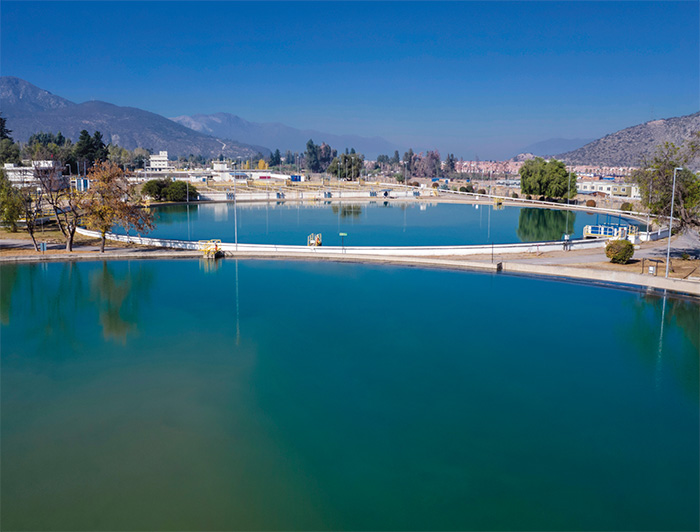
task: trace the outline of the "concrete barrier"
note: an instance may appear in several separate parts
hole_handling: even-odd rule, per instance
[[[605,246],[606,239],[579,239],[566,241],[506,244],[496,244],[457,246],[359,246],[351,247],[325,246],[321,247],[298,245],[250,244],[224,242],[219,246],[222,251],[255,253],[268,252],[308,255],[321,253],[326,254],[341,255],[345,254],[362,255],[429,257],[449,256],[494,255],[525,253],[539,253],[551,251],[575,250],[601,248]],[[121,235],[107,233],[106,239],[156,247],[164,247],[177,249],[200,250],[200,242]],[[84,236],[99,237],[99,232],[79,228],[78,232]]]

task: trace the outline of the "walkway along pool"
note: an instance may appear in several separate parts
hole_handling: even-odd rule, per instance
[[[499,275],[343,264],[184,260],[0,265],[2,355],[0,379],[2,399],[2,528],[14,530],[224,530],[279,529],[398,530],[698,530],[700,305],[694,302],[606,288]]]

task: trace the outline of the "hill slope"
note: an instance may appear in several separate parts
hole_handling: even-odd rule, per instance
[[[306,150],[306,142],[311,139],[318,144],[325,142],[340,151],[346,148],[354,148],[368,157],[373,158],[380,154],[392,155],[397,147],[381,137],[374,137],[370,138],[350,135],[338,135],[311,130],[301,130],[279,123],[257,123],[247,121],[235,115],[227,113],[216,113],[209,115],[200,114],[171,118],[176,122],[199,132],[223,138],[245,139],[246,142],[268,146],[272,149],[279,149],[283,154],[287,150],[299,152]]]
[[[575,150],[560,154],[555,157],[571,164],[585,164],[609,166],[638,166],[644,157],[648,157],[652,155],[658,145],[668,141],[679,145],[692,136],[695,132],[700,131],[700,112],[684,116],[652,121],[615,132]]]
[[[172,155],[203,155],[207,157],[215,157],[219,155],[250,157],[259,151],[266,155],[270,151],[266,148],[217,138],[191,130],[160,115],[132,107],[121,107],[106,102],[94,101],[76,104],[56,96],[17,78],[1,77],[0,82],[0,106],[15,140],[26,142],[31,135],[40,131],[56,133],[60,131],[64,136],[76,141],[81,130],[86,129],[91,133],[96,130],[101,132],[105,141],[130,149],[141,147],[155,151],[166,150]]]

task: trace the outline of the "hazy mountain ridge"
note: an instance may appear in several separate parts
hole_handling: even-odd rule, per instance
[[[691,115],[651,121],[621,130],[594,141],[578,149],[556,155],[556,157],[570,164],[586,164],[606,166],[639,166],[643,158],[652,156],[657,146],[665,142],[672,142],[679,145],[692,136],[695,132],[700,131],[700,111]]]
[[[552,138],[546,140],[540,141],[532,144],[520,150],[520,154],[533,154],[537,156],[544,157],[550,156],[554,154],[576,150],[595,140],[592,138],[585,139],[577,138],[572,139],[560,138]]]
[[[246,142],[268,146],[272,149],[279,149],[283,154],[287,150],[301,152],[305,150],[307,141],[311,139],[317,144],[325,142],[341,152],[346,148],[352,148],[370,158],[374,158],[380,154],[392,155],[398,148],[387,140],[380,137],[364,137],[353,135],[339,135],[312,130],[301,130],[279,123],[262,123],[250,122],[234,114],[220,112],[208,115],[203,114],[185,115],[171,118],[171,120],[202,133],[224,138],[244,139]]]
[[[250,157],[259,151],[269,155],[269,149],[261,146],[253,146],[230,140],[217,138],[197,132],[157,114],[131,107],[123,107],[100,101],[92,101],[76,104],[54,95],[18,78],[0,77],[0,107],[15,140],[26,142],[32,134],[42,131],[56,133],[60,131],[64,136],[76,141],[81,130],[100,131],[106,141],[130,149],[141,147],[155,151],[166,150],[172,155],[187,155],[191,154],[215,157],[219,155]]]

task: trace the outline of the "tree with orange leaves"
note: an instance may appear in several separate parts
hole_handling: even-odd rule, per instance
[[[149,210],[144,208],[134,192],[134,186],[129,183],[123,171],[116,165],[110,162],[101,162],[92,168],[88,175],[89,187],[86,193],[81,197],[80,206],[83,212],[83,221],[87,228],[100,232],[101,238],[100,251],[104,252],[106,235],[114,226],[119,225],[123,227],[128,231],[132,229],[140,233],[148,231],[153,228],[153,217]]]

